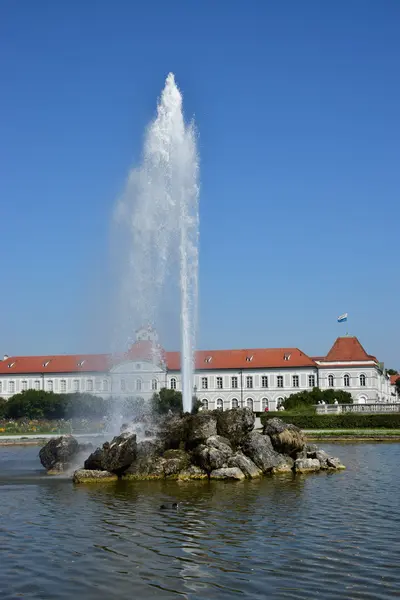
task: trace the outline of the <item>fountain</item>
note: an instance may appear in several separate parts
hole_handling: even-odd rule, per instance
[[[182,96],[175,82],[174,75],[169,73],[157,109],[157,116],[147,129],[141,164],[130,172],[125,190],[116,207],[115,220],[125,228],[125,263],[121,271],[119,314],[123,315],[119,331],[131,333],[145,322],[159,328],[163,319],[163,305],[171,289],[180,296],[181,360],[182,390],[184,411],[190,411],[192,404],[194,359],[197,313],[198,279],[199,197],[198,174],[199,169],[194,125],[185,123],[182,108]],[[128,344],[132,341],[129,335],[122,343]],[[118,346],[122,342],[119,335]]]

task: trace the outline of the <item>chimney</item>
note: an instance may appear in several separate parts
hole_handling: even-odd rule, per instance
[[[3,361],[7,360],[9,357],[9,356],[5,354],[3,358]]]

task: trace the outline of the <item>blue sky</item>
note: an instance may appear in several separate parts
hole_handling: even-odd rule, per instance
[[[297,346],[310,354],[325,354],[338,334],[347,332],[357,335],[368,351],[399,369],[399,243],[400,37],[400,3],[394,0],[285,1],[191,0],[105,1],[2,0],[0,8],[0,175],[2,266],[0,350],[9,354],[52,353],[108,350],[109,340],[109,225],[115,199],[121,191],[129,168],[140,156],[144,129],[153,115],[167,73],[172,70],[184,95],[185,114],[197,121],[201,162],[200,348]],[[336,324],[336,316],[348,311],[349,326]]]

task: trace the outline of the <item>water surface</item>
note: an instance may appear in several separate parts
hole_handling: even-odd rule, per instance
[[[46,476],[40,468],[37,447],[0,447],[0,596],[2,600],[19,598],[85,600],[171,598],[206,599],[251,598],[345,598],[380,599],[400,597],[400,518],[398,514],[400,444],[320,444],[326,449],[341,458],[348,467],[346,472],[293,477],[285,475],[265,478],[261,481],[228,483],[126,482],[97,486],[74,486],[69,480]],[[183,503],[179,511],[159,511],[160,504],[169,500],[178,500]]]

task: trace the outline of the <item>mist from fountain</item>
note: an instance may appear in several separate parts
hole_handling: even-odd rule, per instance
[[[199,195],[198,175],[199,167],[194,123],[185,124],[182,107],[182,96],[175,82],[174,74],[169,73],[157,109],[157,115],[147,128],[141,164],[131,170],[124,192],[115,209],[115,219],[122,227],[125,243],[124,259],[120,271],[119,300],[119,331],[116,337],[116,344],[121,349],[121,338],[127,346],[132,343],[133,332],[144,324],[150,324],[157,329],[162,329],[166,315],[162,305],[171,297],[179,299],[181,338],[181,363],[183,406],[185,411],[191,411],[193,388],[194,354],[196,341],[198,288]],[[154,348],[154,363],[159,363],[156,346]]]

